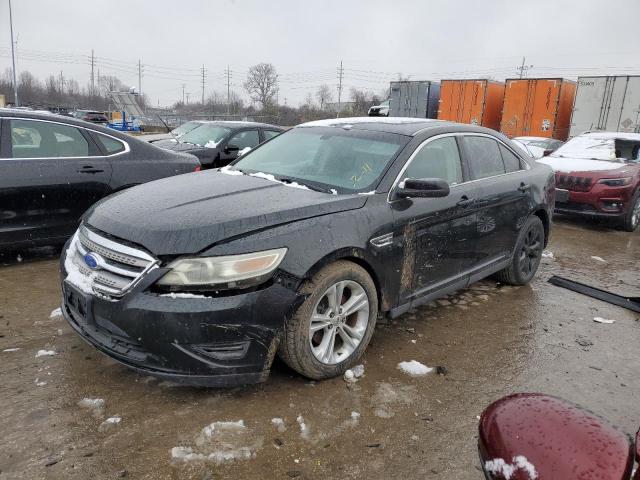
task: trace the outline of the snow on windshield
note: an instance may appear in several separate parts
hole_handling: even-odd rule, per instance
[[[586,136],[576,136],[550,155],[554,157],[565,157],[600,160],[613,161],[617,161],[616,154],[615,139],[611,138],[601,138]]]

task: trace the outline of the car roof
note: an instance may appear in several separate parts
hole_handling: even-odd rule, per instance
[[[249,127],[253,127],[270,128],[280,130],[282,130],[282,127],[264,123],[248,121],[207,120],[202,120],[201,123],[206,124],[213,124],[223,126],[228,128],[235,129]]]
[[[293,128],[320,127],[332,127],[384,132],[412,136],[429,129],[436,129],[444,127],[457,127],[464,131],[484,133],[491,133],[501,135],[497,132],[481,127],[440,120],[421,118],[399,117],[348,117],[344,118],[330,119],[313,121],[301,124]]]
[[[578,136],[585,136],[593,138],[602,139],[616,139],[621,140],[640,141],[640,133],[613,132],[598,131],[596,132],[586,132]]]

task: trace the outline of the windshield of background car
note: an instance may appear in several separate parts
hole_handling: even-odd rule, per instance
[[[199,122],[191,121],[193,122],[187,122],[183,124],[172,130],[172,134],[175,136],[180,136],[185,134],[191,131],[202,124]]]
[[[623,139],[605,138],[594,136],[577,136],[570,140],[550,155],[553,157],[564,157],[590,159],[617,162],[636,162],[640,161],[639,155],[640,145],[640,141],[631,141]]]
[[[209,124],[203,124],[198,126],[180,137],[180,142],[189,143],[200,146],[204,146],[212,148],[222,141],[231,131],[231,129],[217,125]]]
[[[233,164],[233,168],[239,169],[246,173],[255,173],[260,172],[270,174],[277,178],[285,178],[298,181],[303,184],[307,182],[322,186],[328,190],[333,189],[340,193],[368,192],[374,190],[387,167],[409,140],[409,137],[387,133],[327,127],[299,127],[277,137],[255,150],[239,161]]]

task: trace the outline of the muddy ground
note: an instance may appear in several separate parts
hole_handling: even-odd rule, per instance
[[[491,401],[511,392],[538,391],[562,396],[603,415],[631,435],[640,425],[640,358],[638,354],[640,323],[634,313],[551,285],[545,281],[555,273],[628,294],[640,295],[640,232],[631,234],[590,223],[567,219],[557,220],[549,249],[555,258],[546,258],[532,285],[513,289],[486,280],[435,305],[419,308],[386,325],[379,325],[363,360],[365,376],[352,385],[340,378],[317,383],[305,380],[277,362],[266,384],[230,390],[210,390],[181,387],[138,375],[99,354],[75,335],[60,316],[49,317],[60,300],[56,252],[48,249],[19,253],[0,257],[0,479],[178,479],[257,478],[482,479],[476,451],[477,417]],[[397,362],[414,359],[430,366],[445,366],[447,375],[430,374],[413,378],[397,369]],[[102,406],[78,406],[83,398],[105,400]],[[594,316],[616,320],[613,324],[594,323]],[[56,355],[35,357],[38,350],[52,350]],[[203,432],[211,423],[241,421],[245,424],[217,424]],[[273,424],[272,418],[282,418],[285,426]],[[122,418],[118,424],[104,421],[112,417]],[[201,460],[213,452],[213,460]]]

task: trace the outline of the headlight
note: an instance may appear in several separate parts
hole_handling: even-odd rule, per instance
[[[604,184],[608,186],[625,186],[630,184],[632,179],[632,177],[626,177],[622,178],[606,179],[601,179],[596,183]]]
[[[172,269],[158,281],[157,285],[177,287],[194,287],[198,288],[207,287],[222,289],[245,288],[257,285],[267,280],[283,259],[288,250],[285,248],[271,250],[246,254],[214,257],[192,258],[184,258],[176,260],[167,266]]]

